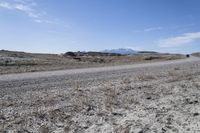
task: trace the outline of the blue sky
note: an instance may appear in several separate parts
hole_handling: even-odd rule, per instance
[[[125,48],[131,48],[135,50],[152,50],[162,52],[188,53],[200,51],[200,1],[198,0],[58,0],[0,0],[0,49],[16,50],[21,51],[51,53],[60,53],[68,51],[96,50],[98,51],[106,49]]]

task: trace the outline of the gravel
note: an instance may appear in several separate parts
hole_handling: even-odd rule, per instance
[[[200,117],[199,113],[200,107],[200,58],[191,57],[191,58],[181,60],[152,63],[130,65],[107,67],[79,69],[29,73],[2,75],[0,77],[0,132],[49,132],[92,133],[96,132],[103,133],[109,133],[113,132],[120,133],[126,133],[130,132],[137,133],[147,132],[149,133],[162,132],[189,133],[200,132]]]

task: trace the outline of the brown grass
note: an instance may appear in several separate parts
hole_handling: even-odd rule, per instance
[[[77,57],[59,55],[55,54],[38,54],[24,53],[8,51],[9,52],[1,53],[0,51],[0,74],[14,73],[29,72],[42,71],[57,70],[66,69],[83,68],[92,67],[107,66],[118,65],[129,64],[145,62],[160,61],[167,60],[171,60],[184,58],[185,57],[181,55],[171,54],[141,54],[137,55],[109,56],[103,56],[105,55],[99,56],[75,56]]]

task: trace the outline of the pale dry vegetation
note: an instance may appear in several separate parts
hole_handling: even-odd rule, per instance
[[[146,54],[132,55],[128,55],[108,54],[108,55],[92,52],[91,55],[75,55],[75,54],[71,52],[67,54],[60,54],[62,55],[54,54],[36,54],[20,52],[16,52],[10,51],[0,50],[0,74],[16,73],[27,72],[44,71],[55,70],[68,69],[81,68],[96,67],[105,66],[120,65],[147,62],[158,61],[169,60],[180,59],[185,57],[183,55],[171,54]]]
[[[152,133],[170,132],[181,133],[191,133],[200,131],[199,123],[200,119],[199,111],[200,97],[200,65],[198,61],[189,63],[165,66],[161,67],[139,68],[132,70],[113,71],[113,72],[76,75],[72,76],[54,77],[47,79],[38,79],[34,81],[29,80],[25,80],[20,83],[17,81],[10,83],[5,81],[0,83],[1,99],[0,104],[1,108],[0,121],[0,131],[31,132],[40,132],[45,133],[49,132],[90,133],[98,132],[103,133]]]

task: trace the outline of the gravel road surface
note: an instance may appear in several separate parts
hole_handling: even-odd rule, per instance
[[[26,79],[37,78],[42,78],[54,76],[72,75],[77,74],[92,73],[103,72],[116,71],[121,70],[125,70],[137,68],[141,68],[152,67],[168,65],[175,64],[183,63],[187,62],[196,61],[200,60],[198,57],[191,56],[190,58],[177,60],[168,61],[158,62],[149,63],[137,64],[130,65],[112,66],[104,67],[86,68],[77,69],[67,70],[60,70],[54,71],[36,72],[26,73],[16,74],[0,75],[0,81],[20,80]]]

